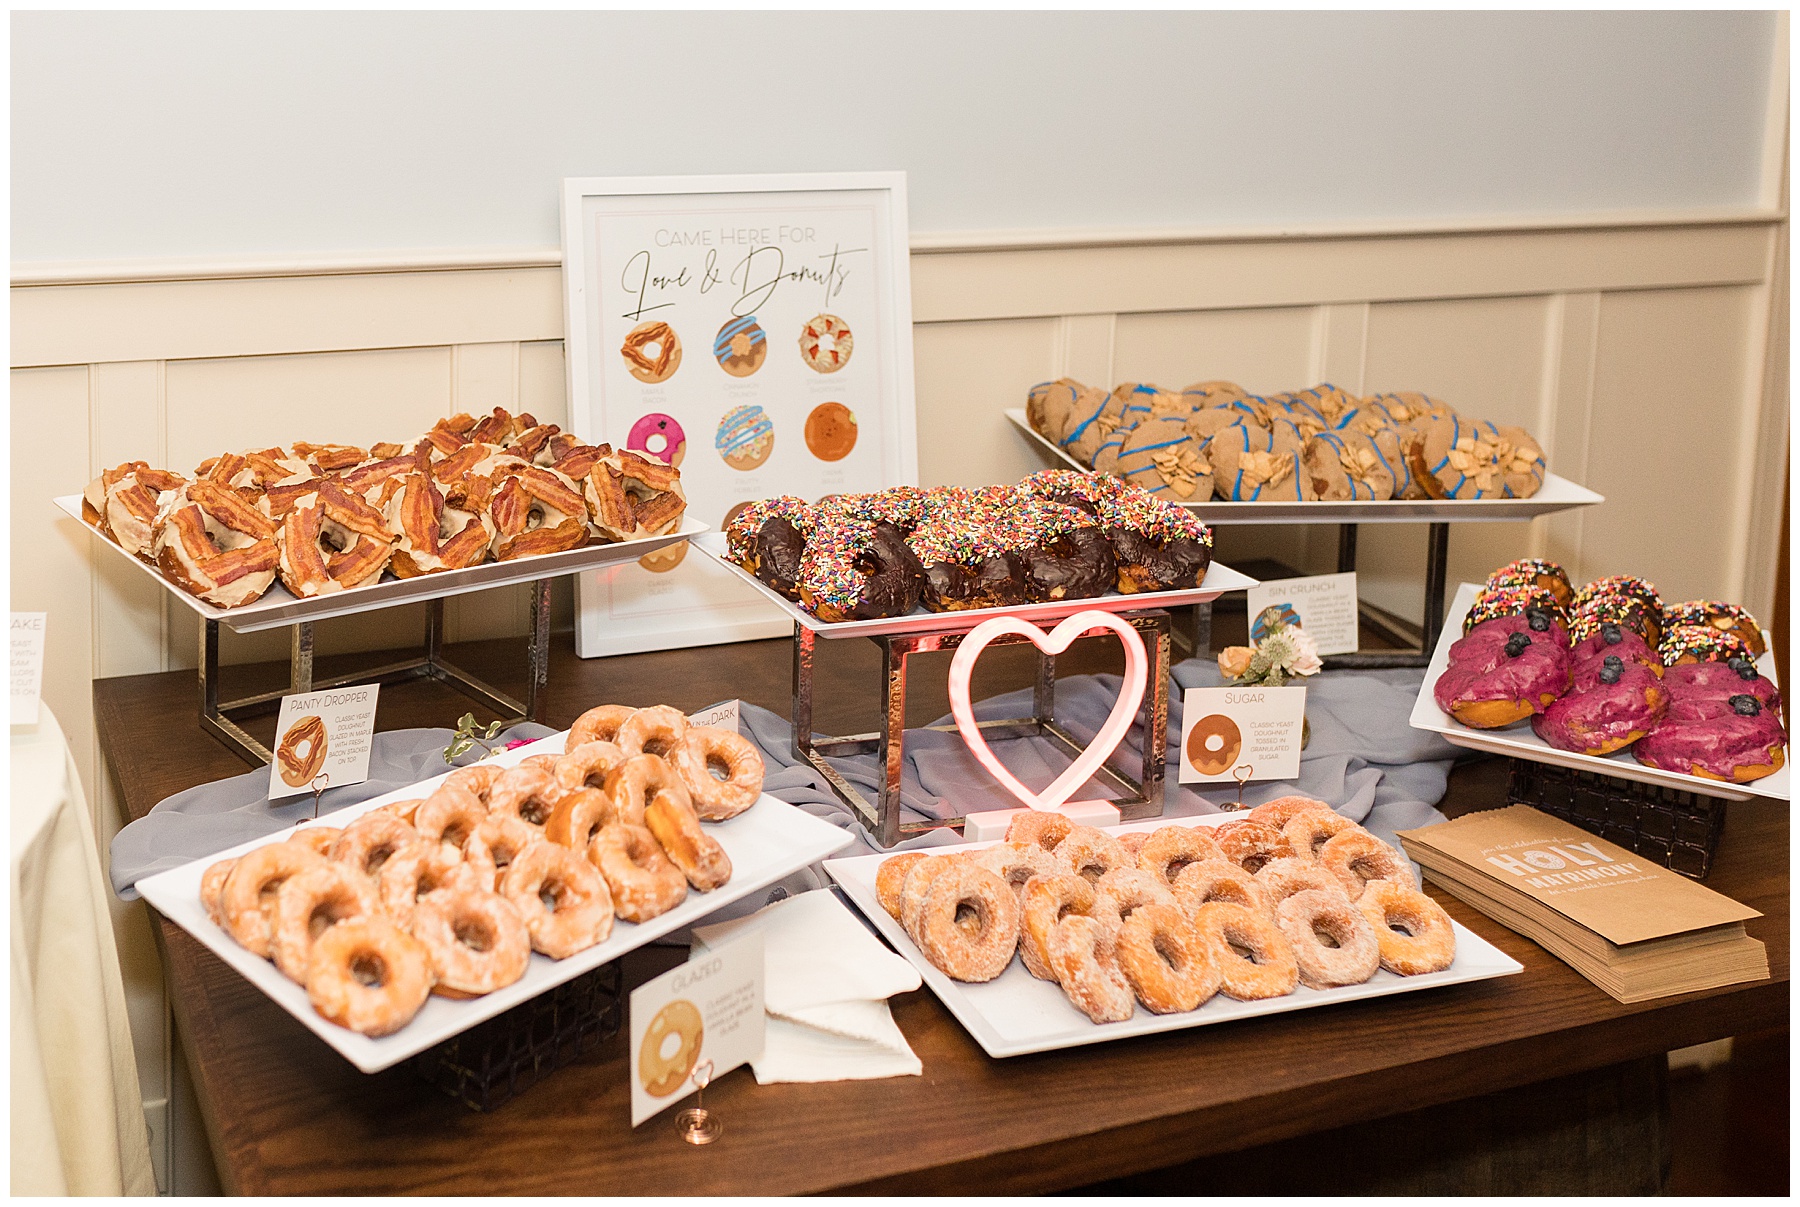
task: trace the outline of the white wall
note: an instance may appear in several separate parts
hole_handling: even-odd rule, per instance
[[[984,13],[33,13],[13,15],[13,262],[244,257],[395,249],[556,246],[556,184],[560,176],[902,168],[910,173],[913,230],[1298,224],[1757,205],[1776,15],[1769,13]]]

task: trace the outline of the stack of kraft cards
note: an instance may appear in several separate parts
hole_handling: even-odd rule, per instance
[[[1744,922],[1760,913],[1624,849],[1528,806],[1515,805],[1400,834],[1406,853],[1425,869],[1428,879],[1481,912],[1544,947],[1621,1002],[1637,1002],[1770,977],[1765,945],[1745,933]]]

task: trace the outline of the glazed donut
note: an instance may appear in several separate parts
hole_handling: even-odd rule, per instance
[[[365,816],[372,815],[390,816],[411,826],[416,815],[418,807],[424,803],[422,799],[412,799],[412,800],[393,802],[379,806],[369,811]]]
[[[321,826],[303,826],[294,831],[285,841],[303,846],[324,857],[328,857],[332,847],[344,831],[340,828]],[[370,812],[379,813],[379,809]]]
[[[434,978],[425,946],[384,919],[372,917],[332,925],[313,945],[305,977],[308,998],[316,1011],[329,1021],[373,1038],[391,1034],[409,1023],[430,995]]]
[[[450,772],[440,787],[461,789],[474,796],[485,809],[493,785],[503,773],[503,769],[491,763],[480,763]]]
[[[562,792],[551,771],[541,765],[520,764],[504,772],[489,791],[488,813],[515,817],[541,831],[551,815]]]
[[[527,846],[511,860],[500,891],[524,916],[533,949],[553,959],[562,959],[605,940],[611,932],[614,916],[610,892],[602,876],[582,855],[563,846],[539,840]]]
[[[1447,913],[1435,901],[1411,886],[1393,881],[1371,882],[1355,905],[1373,928],[1378,944],[1381,967],[1400,975],[1417,975],[1444,970],[1453,962],[1455,951],[1455,929]]]
[[[1171,887],[1176,900],[1191,916],[1205,904],[1221,901],[1242,905],[1260,913],[1272,915],[1273,907],[1267,893],[1254,875],[1228,859],[1222,858],[1191,864],[1184,868]]]
[[[603,828],[589,843],[588,858],[598,868],[609,889],[617,916],[624,921],[636,923],[647,921],[679,905],[687,895],[688,887],[685,876],[669,859],[648,829],[627,823],[614,823]]]
[[[485,561],[495,533],[493,522],[484,511],[463,509],[449,504],[429,472],[418,471],[388,480],[400,482],[400,488],[385,501],[384,521],[395,542],[390,566],[397,577],[406,578],[473,566]]]
[[[1201,906],[1194,914],[1195,926],[1210,946],[1220,966],[1223,993],[1238,1000],[1259,1000],[1291,994],[1298,984],[1298,970],[1292,946],[1269,915],[1237,904],[1216,900]]]
[[[689,728],[687,718],[678,710],[665,704],[637,710],[620,725],[615,742],[628,757],[648,753],[667,759],[684,741]]]
[[[1190,864],[1225,857],[1217,844],[1202,828],[1170,825],[1161,827],[1144,837],[1141,848],[1136,854],[1138,867],[1152,874],[1163,885],[1170,886],[1181,871]]]
[[[1301,983],[1316,990],[1366,982],[1381,966],[1381,954],[1371,922],[1339,892],[1307,889],[1289,896],[1276,907],[1277,925],[1292,947]]]
[[[508,868],[532,843],[544,841],[544,833],[511,815],[493,813],[483,819],[476,831],[477,838],[487,849],[495,870],[493,878],[481,887],[497,889]]]
[[[670,533],[678,527],[687,505],[679,468],[623,450],[606,452],[591,463],[582,485],[583,497],[594,526],[610,540],[623,541]]]
[[[1128,919],[1136,910],[1152,904],[1177,906],[1176,899],[1167,884],[1151,872],[1138,867],[1125,866],[1113,869],[1102,875],[1095,885],[1096,892],[1111,897],[1121,919]]]
[[[276,758],[281,779],[291,787],[301,787],[311,784],[323,767],[327,752],[327,732],[323,719],[317,715],[306,715],[292,725],[277,748]]]
[[[574,749],[594,741],[616,742],[620,727],[637,710],[621,705],[601,705],[583,712],[571,728],[567,739],[568,749]]]
[[[1072,915],[1055,924],[1049,937],[1047,968],[1070,1002],[1094,1023],[1127,1021],[1135,1011],[1135,994],[1118,965],[1118,928],[1088,916]]]
[[[603,827],[615,821],[630,820],[622,815],[611,797],[601,790],[593,788],[578,788],[563,795],[543,830],[542,836],[552,842],[579,852],[585,852],[593,836]]]
[[[882,862],[878,867],[875,884],[875,889],[878,903],[894,920],[899,920],[901,915],[901,890],[905,880],[912,867],[928,857],[924,851],[911,851],[892,856]]]
[[[1295,851],[1283,833],[1270,826],[1248,820],[1225,823],[1215,829],[1214,836],[1225,857],[1248,872],[1254,873],[1270,860],[1295,855]]]
[[[1335,812],[1303,811],[1292,818],[1282,830],[1283,837],[1287,840],[1296,857],[1316,861],[1319,851],[1327,840],[1347,831],[1360,829],[1356,823]]]
[[[718,728],[697,726],[689,728],[685,737],[665,757],[679,774],[688,789],[695,810],[702,819],[713,821],[727,820],[748,809],[760,798],[764,774],[764,763],[755,746],[737,733]],[[724,772],[723,778],[714,774],[714,767]]]
[[[1093,827],[1075,826],[1055,849],[1072,871],[1094,883],[1105,873],[1119,867],[1132,867],[1136,863],[1115,838]]]
[[[281,555],[274,524],[225,485],[196,481],[175,494],[160,510],[151,547],[154,560],[169,581],[202,600],[226,609],[258,600],[276,579]]]
[[[211,864],[203,873],[199,888],[200,899],[209,919],[221,929],[225,929],[225,917],[222,896],[223,886],[238,861],[235,857]]]
[[[271,955],[275,900],[282,883],[310,867],[324,863],[323,857],[304,846],[289,842],[279,842],[257,848],[239,858],[225,879],[219,898],[227,932],[240,945],[257,956],[266,958]]]
[[[1034,844],[1002,842],[980,852],[973,857],[974,863],[997,876],[1011,887],[1016,897],[1023,903],[1025,885],[1034,876],[1059,874],[1069,870],[1065,862],[1057,855]]]
[[[528,556],[564,551],[585,546],[590,538],[587,506],[580,489],[568,476],[553,469],[523,464],[504,469],[505,478],[496,484],[489,511],[494,527],[492,550],[497,561],[506,561]]]
[[[1068,835],[1074,827],[1065,815],[1045,810],[1025,809],[1015,814],[1009,823],[1004,840],[1011,843],[1028,843],[1037,845],[1048,851],[1053,851]]]
[[[429,841],[444,843],[460,849],[475,835],[481,823],[488,815],[489,810],[471,790],[452,782],[455,777],[450,777],[416,809],[413,825],[419,836]]]
[[[703,1044],[704,1032],[703,1019],[698,1008],[690,1001],[678,999],[665,1004],[647,1025],[639,1050],[639,1077],[647,1093],[655,1097],[667,1097],[681,1088],[693,1070]],[[680,1042],[669,1056],[663,1056],[663,1048],[669,1035],[677,1036]]]
[[[1049,956],[1050,937],[1057,925],[1071,915],[1086,916],[1111,929],[1117,928],[1116,902],[1109,896],[1101,896],[1087,880],[1071,872],[1032,878],[1026,885],[1021,916],[1020,953],[1028,971],[1040,979],[1056,980]]]
[[[559,754],[551,754],[547,753],[529,756],[523,759],[516,765],[540,768],[554,776],[556,768],[563,756]]]
[[[651,795],[645,809],[645,824],[661,845],[669,859],[681,870],[692,887],[704,893],[728,883],[732,873],[731,861],[721,845],[702,829],[699,818],[684,794],[660,790]]]
[[[1223,974],[1213,948],[1202,937],[1189,917],[1173,904],[1146,904],[1124,919],[1117,941],[1118,966],[1139,1001],[1153,1013],[1166,1014],[1196,1009],[1220,990]]]
[[[328,479],[319,481],[297,499],[282,521],[279,536],[280,551],[279,572],[283,584],[297,597],[306,598],[375,582],[391,560],[394,539],[382,514],[368,503]]]
[[[558,759],[553,774],[558,787],[569,793],[582,788],[603,788],[606,775],[626,757],[619,747],[609,741],[593,741],[573,747]]]
[[[809,367],[822,374],[834,373],[848,363],[853,350],[852,332],[840,317],[827,313],[819,313],[804,325],[799,341],[802,358]]]
[[[343,864],[327,862],[310,867],[284,881],[276,895],[271,950],[277,968],[291,979],[304,984],[313,942],[331,926],[352,919],[380,916],[380,903],[373,884],[365,877],[356,874]]]
[[[1272,907],[1276,907],[1289,896],[1302,891],[1325,891],[1345,896],[1343,885],[1338,878],[1315,862],[1298,857],[1290,857],[1269,861],[1255,875],[1255,879],[1264,891]]]
[[[1304,796],[1284,796],[1267,802],[1252,809],[1246,814],[1244,820],[1252,821],[1269,826],[1277,830],[1284,830],[1289,821],[1299,814],[1309,812],[1334,812],[1328,803]]]
[[[1319,855],[1318,864],[1339,879],[1351,901],[1359,900],[1368,882],[1393,881],[1409,889],[1417,889],[1417,883],[1409,863],[1389,845],[1361,828],[1338,835],[1327,841]]]
[[[647,807],[658,795],[671,795],[691,809],[691,802],[684,781],[661,757],[651,754],[636,754],[628,757],[607,774],[603,790],[613,801],[621,819],[633,825],[643,825]]]
[[[427,949],[437,982],[433,991],[448,997],[477,996],[510,985],[524,975],[530,959],[530,937],[516,906],[497,894],[486,890],[440,889],[417,899],[412,933]]]
[[[462,858],[460,851],[446,844],[421,841],[407,846],[389,858],[380,871],[377,888],[381,906],[386,915],[404,930],[411,930],[417,899],[439,889],[482,889],[492,884],[479,882],[476,870]]]
[[[934,880],[922,906],[918,924],[918,941],[921,951],[936,967],[955,980],[976,983],[992,980],[1006,970],[1017,946],[1020,928],[1020,906],[1005,881],[971,861],[963,861]],[[973,926],[960,925],[971,920]]]
[[[344,864],[371,880],[378,876],[382,865],[392,856],[421,837],[420,832],[391,816],[370,813],[352,822],[334,842],[327,856],[333,862]]]

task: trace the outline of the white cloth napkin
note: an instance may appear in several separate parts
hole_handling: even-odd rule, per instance
[[[765,951],[765,1010],[768,1016],[764,1052],[750,1063],[759,1083],[851,1080],[922,1074],[922,1065],[891,1016],[886,998],[920,988],[921,980],[914,966],[890,951],[827,889],[791,896],[749,916],[693,930],[696,951],[721,944],[752,928],[762,931]]]

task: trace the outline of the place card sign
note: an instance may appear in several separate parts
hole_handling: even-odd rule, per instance
[[[42,612],[12,612],[11,617],[11,686],[10,725],[36,725],[39,719],[42,673],[45,651],[45,627],[47,614]]]
[[[690,961],[634,989],[630,996],[629,1044],[632,1127],[687,1097],[696,1088],[695,1069],[706,1068],[708,1082],[760,1055],[764,1046],[764,945],[761,930],[751,930],[742,937],[698,952]]]
[[[1183,694],[1183,724],[1178,783],[1217,783],[1298,778],[1303,734],[1306,688],[1302,686],[1273,687],[1191,688]]]
[[[1257,642],[1284,623],[1301,627],[1312,637],[1320,655],[1357,652],[1359,645],[1359,612],[1356,573],[1344,573],[1266,581],[1246,590],[1251,642]]]
[[[272,800],[364,782],[368,774],[379,684],[283,696],[277,723],[268,797]]]

